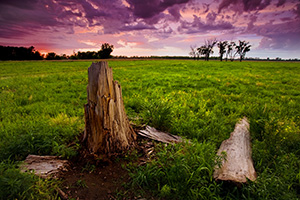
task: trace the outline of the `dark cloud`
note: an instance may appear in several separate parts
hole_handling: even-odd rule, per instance
[[[38,31],[59,28],[65,29],[67,33],[74,33],[73,27],[77,26],[82,27],[103,26],[106,33],[114,33],[120,31],[119,29],[123,27],[127,24],[134,23],[135,20],[130,12],[130,10],[123,5],[121,0],[113,0],[109,1],[103,0],[58,0],[54,1],[42,0],[14,0],[10,1],[0,1],[0,24],[4,24],[0,28],[0,32],[6,32],[1,34],[4,35],[9,36],[7,29],[20,35],[25,35]],[[141,26],[136,26],[137,30],[141,30]]]
[[[12,0],[14,1],[9,1],[5,2],[1,1],[0,6],[0,37],[11,38],[16,38],[21,37],[42,29],[48,29],[51,27],[61,25],[55,18],[59,15],[59,11],[54,13],[46,11],[51,7],[46,8],[44,4],[43,6],[37,1],[25,1],[25,5],[23,7],[21,1]]]
[[[209,9],[210,5],[210,4],[203,3],[203,7],[206,9],[202,12],[205,13],[209,12],[210,8]]]
[[[20,39],[25,35],[28,35],[29,33],[28,31],[20,29],[19,27],[11,26],[7,27],[5,23],[5,26],[3,26],[7,28],[1,28],[3,23],[0,22],[0,38],[11,39],[9,38]],[[18,30],[19,29],[21,30]],[[17,30],[19,31],[16,31]]]
[[[208,24],[211,24],[215,23],[216,17],[217,17],[217,13],[213,12],[211,12],[207,14],[206,19]]]
[[[192,22],[189,22],[182,20],[180,26],[178,27],[178,31],[181,32],[189,34],[200,33],[204,33],[209,31],[222,30],[229,30],[234,28],[232,24],[228,22],[224,21],[216,21],[215,13],[212,12],[207,15],[207,22],[202,21],[201,18],[195,15],[194,14],[194,18]]]
[[[144,30],[146,29],[153,30],[157,29],[155,27],[144,23],[137,23],[139,24],[131,25],[126,25],[120,28],[119,30],[122,31],[127,31],[140,30]]]
[[[233,9],[233,7],[239,7],[240,11],[244,11],[246,12],[251,11],[260,10],[264,9],[271,4],[271,0],[222,0],[222,1],[219,5],[218,9],[219,13],[224,9]],[[279,3],[283,6],[282,2]]]
[[[295,20],[297,21],[292,21],[280,24],[276,24],[270,23],[255,27],[253,31],[256,34],[263,37],[259,45],[259,48],[264,49],[280,49],[291,50],[295,50],[299,49],[300,45],[300,20]]]
[[[295,10],[294,8],[294,13],[296,14],[297,18],[300,18],[300,4],[299,2],[296,6]]]
[[[249,18],[250,20],[247,27],[247,31],[250,31],[255,27],[254,24],[257,20],[258,16],[254,15],[251,15]]]
[[[181,17],[180,11],[182,7],[178,5],[176,5],[171,7],[168,9],[168,13],[169,12],[172,17],[173,15],[173,17],[175,21],[179,21]]]
[[[153,17],[158,14],[162,12],[168,8],[173,6],[176,5],[184,4],[190,1],[191,0],[142,0],[144,1],[138,0],[126,0],[130,6],[135,16],[144,19]]]
[[[276,6],[279,7],[285,4],[286,0],[278,0],[278,4],[277,2]]]
[[[300,5],[299,0],[215,0],[211,1],[205,0],[6,0],[0,0],[0,36],[5,42],[9,39],[14,42],[19,41],[26,37],[30,38],[40,35],[41,40],[45,38],[54,44],[64,40],[65,44],[72,43],[72,46],[80,45],[80,42],[68,41],[68,37],[78,38],[91,36],[103,38],[106,37],[108,41],[113,41],[110,36],[104,35],[125,32],[121,37],[126,40],[130,36],[133,44],[136,40],[142,41],[141,44],[147,45],[148,39],[151,47],[153,41],[160,43],[167,40],[171,41],[172,36],[179,37],[184,37],[188,34],[187,38],[202,35],[198,33],[226,34],[234,37],[240,34],[248,34],[257,36],[263,38],[260,44],[260,48],[276,49],[281,48],[299,49]],[[87,30],[88,34],[86,33],[75,34],[78,26],[82,30]],[[51,35],[61,35],[61,38],[52,39]],[[121,38],[113,38],[118,41]]]
[[[22,0],[24,1],[16,0],[1,0],[0,3],[0,7],[9,5],[10,6],[19,8],[23,9],[27,9],[31,10],[35,9],[35,6],[38,1],[39,0]]]

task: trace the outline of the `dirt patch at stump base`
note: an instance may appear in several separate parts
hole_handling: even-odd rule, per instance
[[[92,154],[89,159],[87,155],[84,159],[80,156],[71,160],[67,171],[60,174],[60,178],[63,182],[60,189],[67,195],[67,199],[90,200],[98,200],[123,199],[150,200],[157,199],[149,193],[146,193],[141,196],[139,196],[134,188],[126,188],[125,184],[130,183],[131,179],[128,172],[124,167],[129,163],[136,163],[136,165],[145,165],[149,160],[149,156],[154,149],[154,144],[152,140],[146,138],[138,137],[137,145],[133,152],[127,152],[127,160],[125,157],[114,157],[110,159],[104,158],[100,160],[96,160]],[[136,158],[128,158],[131,155]]]
[[[109,163],[105,163],[100,166],[96,166],[87,164],[85,166],[75,165],[70,166],[70,170],[66,172],[61,175],[61,179],[64,179],[62,189],[70,200],[72,198],[77,199],[85,199],[89,200],[98,199],[100,200],[115,199],[116,193],[118,191],[124,190],[122,185],[129,182],[130,180],[128,173],[125,169],[123,169],[120,162],[113,162]]]

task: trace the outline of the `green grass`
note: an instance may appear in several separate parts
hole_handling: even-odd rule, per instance
[[[193,140],[192,144],[185,143],[166,147],[157,147],[157,157],[145,166],[130,169],[133,185],[150,192],[155,196],[170,199],[293,199],[300,198],[300,63],[283,62],[230,62],[179,60],[128,60],[124,61],[110,60],[108,65],[113,68],[114,79],[119,81],[122,87],[124,103],[130,120],[137,124],[148,124],[157,128]],[[79,145],[75,138],[84,130],[84,111],[83,106],[86,102],[87,69],[92,61],[58,62],[42,61],[24,62],[0,62],[0,177],[15,184],[4,182],[2,187],[8,191],[13,188],[13,195],[1,194],[1,199],[25,198],[39,190],[38,183],[34,178],[23,175],[9,176],[8,165],[15,166],[16,162],[24,159],[28,154],[57,155],[69,158],[75,155]],[[246,115],[250,121],[254,164],[258,174],[258,181],[238,187],[214,181],[211,176],[217,149],[223,140],[228,138],[236,122]],[[17,184],[18,180],[32,186],[30,190]],[[55,192],[45,191],[55,199]]]

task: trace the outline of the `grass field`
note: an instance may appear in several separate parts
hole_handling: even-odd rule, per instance
[[[139,188],[138,192],[149,191],[158,198],[179,199],[300,199],[300,63],[278,62],[233,62],[178,60],[110,60],[108,65],[113,68],[114,77],[122,86],[124,103],[130,120],[137,125],[148,124],[157,128],[192,140],[194,142],[168,146],[158,145],[156,157],[146,165],[138,167],[133,165],[128,167],[132,180],[131,187]],[[57,155],[67,158],[75,156],[79,145],[76,138],[84,129],[84,111],[83,106],[86,102],[87,70],[92,61],[67,61],[61,62],[41,61],[23,62],[0,62],[0,199],[56,198],[54,190],[58,183],[54,181],[44,181],[27,174],[21,174],[16,166],[17,162],[23,160],[28,154]],[[258,175],[257,181],[239,187],[215,182],[212,177],[216,151],[223,140],[228,138],[236,122],[246,115],[250,121],[254,164]]]

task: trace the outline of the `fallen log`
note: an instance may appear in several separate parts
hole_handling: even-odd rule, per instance
[[[246,183],[248,178],[252,181],[256,180],[257,175],[253,166],[253,161],[250,154],[252,154],[250,141],[249,122],[245,116],[240,122],[236,124],[234,131],[231,134],[229,139],[223,141],[216,155],[222,156],[222,152],[226,153],[225,159],[223,159],[221,167],[216,166],[215,170],[213,175],[216,180],[231,181],[235,183]]]
[[[61,160],[59,157],[55,156],[46,156],[32,155],[28,155],[25,160],[21,167],[20,167],[22,172],[33,172],[37,175],[43,178],[47,178],[50,177],[55,178],[58,173],[62,171],[67,170],[68,162],[67,160]]]

